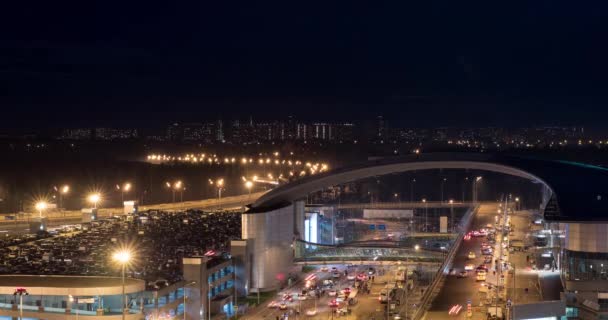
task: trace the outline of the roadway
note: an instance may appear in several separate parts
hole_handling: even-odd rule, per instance
[[[496,292],[500,298],[499,306],[504,306],[506,300],[505,296],[512,301],[514,305],[532,303],[555,299],[554,292],[558,293],[562,290],[558,271],[541,271],[533,270],[531,261],[540,254],[534,249],[521,252],[509,252],[508,245],[512,240],[522,241],[526,246],[531,246],[530,225],[532,214],[520,211],[513,214],[509,214],[507,222],[511,227],[511,231],[505,240],[497,230],[496,244],[494,248],[493,263],[488,265],[489,270],[485,284],[504,284],[505,288],[499,291],[481,292],[482,282],[476,281],[474,271],[469,273],[467,278],[459,278],[457,274],[464,269],[464,265],[472,263],[475,267],[484,262],[480,250],[481,244],[487,237],[473,238],[467,241],[463,241],[455,256],[453,266],[455,275],[447,275],[438,294],[432,303],[431,307],[426,315],[425,319],[455,319],[448,315],[448,310],[455,305],[462,305],[463,309],[456,319],[465,319],[467,300],[471,300],[473,313],[471,319],[486,319],[486,313],[489,305],[496,305]],[[471,230],[476,230],[482,228],[491,223],[503,224],[502,216],[495,220],[498,208],[497,204],[483,204],[480,208],[471,225]],[[504,242],[503,259],[508,262],[509,266],[504,272],[505,278],[501,281],[493,271],[497,270],[494,261],[500,258],[500,249]],[[469,259],[467,254],[472,251],[476,254],[476,259]],[[541,290],[539,283],[539,275],[541,281],[547,289]]]
[[[242,209],[246,205],[251,203],[265,193],[263,192],[227,197],[219,199],[206,199],[194,201],[189,201],[148,205],[143,205],[139,207],[139,211],[152,210],[162,210],[166,211],[192,209],[214,210],[221,209]],[[29,231],[29,222],[32,217],[36,217],[38,214],[2,214],[4,220],[0,220],[0,233],[24,233]],[[60,225],[80,223],[82,219],[82,212],[78,210],[69,210],[65,211],[59,211],[45,212],[44,216],[48,218],[48,227],[52,227]],[[98,211],[98,218],[105,218],[110,216],[123,214],[123,208],[100,208]],[[5,216],[15,216],[16,220],[7,220]]]
[[[382,304],[378,299],[381,291],[388,282],[394,281],[398,265],[397,263],[380,262],[375,264],[339,264],[315,265],[315,271],[300,275],[303,279],[315,273],[317,282],[321,287],[324,280],[332,279],[336,282],[333,288],[338,292],[345,288],[354,288],[354,280],[349,280],[344,274],[345,269],[350,276],[362,273],[367,273],[370,267],[375,269],[374,279],[368,281],[369,291],[358,290],[356,297],[357,303],[348,306],[351,312],[347,319],[363,319],[367,320],[374,319],[379,320],[386,319],[386,312],[387,304]],[[295,316],[295,310],[301,310],[300,317],[313,320],[324,320],[332,318],[332,309],[328,304],[337,297],[329,295],[331,290],[327,289],[322,292],[318,298],[308,296],[303,300],[294,299],[291,303],[282,299],[286,294],[291,295],[301,293],[304,285],[304,281],[298,281],[291,287],[281,290],[272,298],[255,308],[249,310],[242,318],[246,320],[265,319],[273,320],[286,314]],[[399,299],[401,303],[395,306],[394,312],[404,315],[406,312],[412,314],[414,306],[418,304],[422,294],[420,290],[427,287],[417,287],[407,296],[402,288],[398,291],[394,299]],[[436,266],[407,264],[410,269],[417,268],[427,275],[433,274],[436,270]],[[331,271],[334,266],[340,273],[339,278],[333,278]],[[316,310],[316,315],[306,315],[306,311]],[[285,303],[283,311],[278,307],[281,303]],[[346,308],[346,303],[342,303],[338,309]],[[321,267],[326,267],[330,272],[323,271]],[[275,306],[269,307],[273,301]]]
[[[442,287],[440,291],[433,301],[425,319],[454,319],[448,315],[449,309],[454,305],[460,304],[464,307],[460,314],[462,316],[466,314],[465,310],[468,299],[472,300],[472,306],[479,306],[482,297],[479,292],[480,285],[476,280],[474,271],[469,271],[467,278],[460,278],[457,276],[459,272],[464,271],[465,264],[472,264],[476,267],[484,262],[481,253],[481,243],[485,237],[474,238],[462,242],[455,255],[452,267],[456,273],[445,277]],[[471,226],[471,230],[481,229],[490,223],[494,223],[494,216],[497,214],[498,204],[484,204],[479,207],[478,213],[474,216]],[[476,253],[476,259],[468,259],[468,255],[471,251]],[[489,274],[493,273],[490,268]]]

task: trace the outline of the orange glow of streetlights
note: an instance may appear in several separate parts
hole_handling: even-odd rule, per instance
[[[101,202],[101,195],[98,193],[92,193],[94,194],[90,194],[87,199],[89,202],[94,204],[94,208],[97,208],[97,204],[100,200]]]
[[[48,206],[47,202],[45,201],[38,201],[35,205],[36,210],[40,211],[39,212],[39,217],[42,217],[42,213]]]
[[[253,186],[254,185],[252,181],[247,181],[245,182],[245,186],[247,189],[249,194],[251,194],[251,190]]]

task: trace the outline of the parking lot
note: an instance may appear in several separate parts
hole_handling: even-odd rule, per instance
[[[221,253],[226,250],[230,240],[240,238],[241,230],[240,212],[221,211],[209,212],[197,210],[170,212],[155,210],[149,210],[134,215],[115,217],[88,223],[61,226],[37,235],[15,235],[5,236],[0,239],[0,274],[68,275],[113,276],[119,275],[120,267],[112,260],[112,254],[120,248],[128,247],[133,253],[133,260],[127,270],[127,276],[146,280],[149,289],[159,288],[182,279],[181,268],[181,258],[185,256],[202,255],[211,250]]]

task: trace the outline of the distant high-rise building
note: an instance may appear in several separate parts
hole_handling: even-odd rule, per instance
[[[355,139],[355,125],[352,123],[339,123],[333,125],[333,140],[343,143],[348,142],[353,142]]]
[[[382,117],[384,116],[379,116],[377,117],[376,128],[376,138],[379,139],[388,139],[387,134],[388,128],[387,121]]]
[[[297,123],[296,126],[296,139],[299,140],[305,140],[310,138],[309,136],[310,132],[309,127],[306,123]]]
[[[223,123],[221,119],[217,121],[216,136],[216,141],[221,142],[225,141],[224,140],[224,132]]]
[[[64,129],[61,134],[59,138],[61,139],[70,140],[88,140],[92,139],[93,134],[93,130],[89,128],[75,128],[73,129]]]
[[[321,140],[332,140],[332,128],[331,124],[323,123],[314,123],[312,124],[313,134],[312,132],[313,138]]]
[[[168,126],[166,134],[168,142],[169,141],[181,141],[183,138],[183,130],[179,124],[178,123],[174,123],[169,126]]]
[[[112,128],[95,128],[94,135],[95,140],[102,140],[111,141],[115,140],[134,139],[138,137],[137,129]]]

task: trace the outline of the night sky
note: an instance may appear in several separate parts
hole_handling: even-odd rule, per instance
[[[353,1],[161,1],[14,1],[0,12],[0,101],[2,108],[1,127],[99,125],[148,125],[165,124],[169,121],[227,119],[239,117],[278,118],[290,115],[309,120],[360,120],[382,114],[395,124],[418,126],[463,125],[529,125],[556,124],[601,126],[608,115],[608,4],[604,1],[372,1],[364,3]]]

